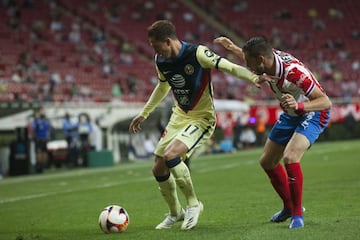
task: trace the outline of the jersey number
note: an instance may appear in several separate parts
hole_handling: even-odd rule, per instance
[[[190,135],[196,132],[199,128],[200,127],[196,126],[190,124],[189,126],[188,124],[188,126],[185,130],[184,132],[188,133]]]

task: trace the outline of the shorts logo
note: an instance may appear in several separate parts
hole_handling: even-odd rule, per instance
[[[309,125],[309,120],[310,122],[312,118],[313,118],[315,114],[314,112],[310,112],[306,114],[306,118],[301,124],[304,129],[306,129]]]
[[[194,68],[191,64],[187,64],[186,66],[185,64],[184,70],[187,75],[192,75],[194,72]]]
[[[183,133],[181,133],[182,138],[183,137],[187,137],[185,138],[189,137],[189,136]]]

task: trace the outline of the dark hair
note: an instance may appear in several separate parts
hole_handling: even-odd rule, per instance
[[[148,37],[151,38],[152,38],[157,41],[164,41],[168,38],[175,39],[177,38],[176,28],[175,27],[170,21],[166,20],[159,20],[155,22],[150,26],[148,28]]]
[[[253,37],[246,41],[242,49],[244,53],[254,57],[258,57],[260,55],[264,55],[262,56],[268,57],[272,56],[272,46],[270,42],[266,37],[260,36],[258,37]]]

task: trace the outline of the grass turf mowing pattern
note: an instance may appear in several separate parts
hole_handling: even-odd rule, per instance
[[[191,162],[193,181],[198,195],[204,204],[205,209],[195,229],[185,232],[180,230],[180,221],[170,230],[154,230],[155,226],[162,221],[167,210],[151,174],[152,161],[125,164],[121,164],[108,168],[82,169],[50,172],[40,175],[8,178],[0,181],[0,240],[63,240],[74,239],[78,240],[125,239],[180,239],[224,239],[228,240],[237,239],[357,239],[360,233],[358,225],[360,221],[360,180],[359,169],[360,141],[346,141],[342,142],[317,143],[303,156],[302,165],[304,176],[304,188],[303,201],[306,208],[304,229],[287,229],[289,221],[277,224],[268,222],[270,217],[283,206],[258,163],[261,148],[237,153],[212,155],[195,158]],[[130,216],[130,223],[126,232],[120,235],[102,233],[97,222],[101,208],[111,204],[117,204],[125,207]],[[185,202],[180,193],[181,202]]]

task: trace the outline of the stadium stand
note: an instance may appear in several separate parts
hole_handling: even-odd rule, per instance
[[[354,97],[359,95],[360,81],[360,51],[358,47],[360,36],[360,19],[357,14],[360,9],[360,2],[348,0],[338,1],[291,1],[279,0],[268,2],[257,0],[248,1],[238,0],[209,1],[203,0],[192,1],[205,13],[223,24],[225,28],[220,32],[206,20],[202,18],[182,0],[173,1],[165,4],[160,0],[135,1],[131,0],[114,1],[98,0],[79,0],[75,1],[63,0],[52,1],[40,0],[10,0],[1,2],[0,12],[0,101],[105,101],[110,101],[120,99],[124,101],[143,101],[147,99],[156,81],[156,74],[153,65],[153,52],[147,41],[146,34],[146,27],[156,19],[171,19],[176,25],[181,39],[205,44],[222,54],[228,54],[222,49],[212,44],[213,38],[230,30],[235,32],[243,39],[256,35],[265,35],[272,38],[275,47],[289,51],[309,65],[317,75],[331,97]],[[220,98],[244,100],[265,100],[272,95],[265,91],[261,91],[221,73],[214,71],[215,98]],[[116,95],[112,94],[113,87],[117,84],[122,92]],[[231,55],[226,55],[232,60],[242,62]]]

